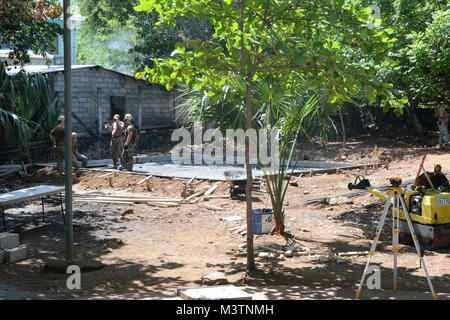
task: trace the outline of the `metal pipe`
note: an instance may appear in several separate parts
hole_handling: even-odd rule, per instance
[[[71,43],[70,14],[69,10],[70,4],[70,0],[64,0],[63,4],[64,14],[64,94],[65,126],[65,193],[66,215],[65,223],[64,227],[65,233],[66,261],[73,261],[73,238],[72,215],[72,108],[71,85]]]

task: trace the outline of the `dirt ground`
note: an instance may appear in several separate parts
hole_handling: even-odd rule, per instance
[[[225,271],[229,282],[256,294],[266,288],[264,299],[318,299],[353,298],[367,260],[366,256],[346,257],[343,263],[319,262],[308,257],[293,257],[279,262],[256,257],[257,272],[245,276],[246,258],[225,254],[245,242],[246,237],[232,233],[229,229],[243,224],[245,220],[227,223],[223,218],[230,216],[245,216],[245,199],[214,199],[195,204],[183,204],[179,207],[163,208],[142,204],[102,204],[90,202],[77,202],[73,203],[74,250],[77,258],[98,260],[106,265],[103,269],[82,274],[81,290],[68,290],[66,286],[67,274],[46,273],[42,269],[42,264],[51,260],[65,258],[64,228],[57,201],[46,205],[46,221],[42,222],[40,201],[17,203],[6,210],[9,232],[19,232],[21,243],[28,247],[28,259],[11,265],[0,265],[0,298],[66,299],[107,299],[111,298],[154,299],[174,298],[176,288],[201,286],[201,276],[216,271]],[[349,198],[349,203],[303,205],[303,200],[348,192],[346,185],[365,170],[355,169],[338,174],[323,174],[301,177],[298,181],[299,187],[289,186],[286,198],[286,224],[288,231],[294,235],[299,247],[307,247],[316,255],[328,255],[352,251],[368,251],[382,210],[382,205],[360,210],[362,206],[379,201],[370,194]],[[415,178],[422,155],[428,153],[425,166],[430,172],[438,162],[446,170],[450,170],[450,152],[436,149],[435,138],[410,141],[397,134],[378,133],[351,139],[342,153],[340,143],[304,144],[301,149],[309,160],[335,161],[358,164],[389,163],[378,169],[369,169],[366,176],[375,187],[388,185],[387,177],[400,176],[404,181]],[[110,187],[104,172],[84,170],[74,179],[74,193],[97,191],[114,194],[144,194],[154,197],[180,197],[184,180],[151,177],[152,192],[147,191],[146,184],[135,185],[144,176],[119,173],[113,174],[114,188]],[[409,291],[402,298],[412,297],[419,292],[429,292],[425,276],[413,247],[401,245],[399,260],[399,289]],[[450,248],[425,252],[425,260],[436,292],[444,299],[450,297]],[[9,191],[40,184],[64,184],[55,177],[55,168],[32,167],[27,177],[14,176],[0,182]],[[382,289],[392,289],[392,260],[390,224],[387,220],[373,262],[381,268]],[[255,237],[255,245],[286,244],[279,236],[262,235]],[[270,207],[270,197],[265,193],[254,193],[254,208]],[[226,182],[220,182],[213,195],[229,195]],[[197,190],[211,186],[216,182],[195,180],[193,186]],[[214,211],[204,207],[205,203],[226,209],[223,211]],[[365,290],[361,298],[369,299],[377,293]]]

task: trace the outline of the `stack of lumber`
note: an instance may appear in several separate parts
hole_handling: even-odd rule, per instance
[[[121,204],[125,204],[146,203],[144,204],[160,207],[174,207],[179,206],[183,199],[177,198],[153,198],[144,196],[128,195],[104,195],[96,193],[85,193],[83,194],[73,194],[73,202],[89,202],[106,203]]]
[[[229,198],[229,196],[228,195],[218,196],[212,196],[211,194],[217,189],[218,185],[214,184],[213,186],[209,188],[205,188],[196,192],[193,194],[183,199],[183,203],[197,203],[201,201],[208,200],[214,198]],[[209,209],[215,210],[219,210],[224,209],[219,207],[205,206]]]
[[[231,228],[228,230],[232,232],[232,234],[237,235],[245,236],[247,232],[247,227],[245,224],[243,225]]]

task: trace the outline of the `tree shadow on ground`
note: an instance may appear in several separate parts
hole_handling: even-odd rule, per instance
[[[68,275],[42,272],[40,267],[42,263],[55,259],[62,259],[65,253],[64,228],[58,210],[49,210],[46,216],[46,223],[36,225],[36,217],[32,216],[24,220],[14,216],[9,221],[13,228],[21,230],[19,240],[27,245],[29,259],[22,263],[0,266],[0,284],[5,285],[14,285],[26,290],[38,293],[38,299],[109,299],[114,298],[137,299],[172,299],[176,297],[175,288],[201,285],[200,281],[188,281],[177,275],[165,276],[157,274],[164,270],[181,270],[186,266],[176,261],[168,261],[155,257],[157,262],[128,261],[122,258],[115,258],[114,262],[106,264],[104,268],[96,271],[83,273],[82,277],[81,290],[68,290],[66,283]],[[262,261],[257,258],[257,272],[233,284],[250,286],[246,292],[253,294],[259,293],[251,287],[264,288],[266,299],[300,299],[305,297],[317,299],[352,298],[362,276],[365,262],[346,261],[340,264],[333,262],[324,263],[314,262],[311,266],[299,267],[276,262]],[[110,238],[104,234],[99,235],[98,231],[116,228],[116,232],[127,232],[115,213],[105,212],[101,214],[89,210],[75,209],[74,214],[74,239],[77,258],[89,260],[101,260],[113,250],[125,245],[120,239]],[[399,280],[399,288],[411,291],[424,292],[429,291],[425,276],[413,275],[417,271],[424,273],[416,268],[408,268],[399,266],[398,270]],[[333,252],[348,251],[365,251],[370,247],[356,244],[350,237],[348,241],[319,242],[312,239],[299,239],[302,241],[315,242]],[[227,269],[227,275],[245,274],[246,268],[245,262],[232,261],[209,266]],[[450,292],[450,281],[441,279],[449,279],[450,275],[446,274],[441,277],[430,277],[437,292]],[[381,272],[381,288],[392,288],[393,269],[380,266]],[[389,238],[380,242],[379,250],[384,250],[383,243],[390,244]],[[148,248],[148,255],[152,256],[151,248]],[[413,252],[414,248],[404,249]]]
[[[355,263],[318,263],[313,267],[309,267],[295,268],[278,265],[276,269],[270,269],[267,272],[267,267],[246,279],[247,286],[254,286],[263,289],[265,296],[269,299],[300,299],[304,298],[315,299],[355,298],[355,291],[358,287],[364,270],[365,264]],[[398,267],[398,281],[400,290],[404,290],[422,292],[430,292],[429,288],[425,275],[421,276],[411,274],[418,268],[412,268]],[[389,268],[380,267],[381,273],[381,289],[392,289],[393,270]],[[448,294],[450,291],[450,281],[442,281],[441,277],[431,277],[434,288],[437,293],[444,293]],[[365,295],[370,298],[370,291],[365,284],[362,291],[366,291]],[[251,294],[256,293],[251,290],[244,290]]]
[[[20,243],[27,245],[27,260],[19,263],[8,265],[0,265],[0,284],[17,287],[26,292],[32,292],[37,294],[34,298],[43,299],[90,298],[107,299],[116,294],[120,294],[132,299],[136,299],[148,297],[159,298],[175,298],[174,287],[185,286],[189,283],[178,276],[161,276],[157,273],[163,270],[174,270],[183,268],[184,264],[174,261],[160,260],[154,263],[127,260],[118,258],[112,263],[107,261],[102,269],[94,271],[82,273],[81,290],[69,290],[66,283],[69,275],[44,272],[42,266],[45,262],[64,259],[65,255],[65,247],[64,226],[58,210],[49,210],[46,215],[46,220],[44,224],[41,219],[37,222],[36,217],[9,215],[8,223],[14,232],[20,232]],[[97,234],[105,228],[113,229],[117,232],[126,232],[127,228],[116,222],[108,220],[101,223],[94,222],[105,218],[105,216],[94,217],[94,213],[90,211],[74,210],[74,228],[73,232],[75,259],[102,261],[106,255],[126,244],[120,239]],[[152,248],[148,248],[149,256]]]

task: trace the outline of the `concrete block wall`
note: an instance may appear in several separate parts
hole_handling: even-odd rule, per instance
[[[101,125],[101,134],[107,134],[103,128],[105,123],[112,123],[110,96],[125,96],[125,113],[131,113],[138,124],[139,123],[138,92],[138,86],[140,86],[141,120],[142,129],[154,126],[171,124],[174,120],[175,116],[174,105],[175,92],[169,92],[163,87],[155,85],[149,85],[144,81],[140,80],[105,69],[86,67],[72,70],[72,110],[83,122],[95,132],[98,132],[99,126],[98,121]],[[63,72],[58,72],[55,77],[54,90],[62,102],[64,98],[64,76]],[[72,124],[73,131],[80,133],[88,133],[79,122],[73,119]],[[100,106],[100,120],[99,117],[98,106]]]
[[[0,234],[0,264],[5,262],[10,263],[14,263],[26,259],[27,253],[27,249],[25,245],[20,245],[19,240],[19,235],[16,233],[11,233],[5,232]]]
[[[5,233],[0,233],[0,249],[5,249],[19,246],[19,235],[14,233],[13,233],[3,232]]]

